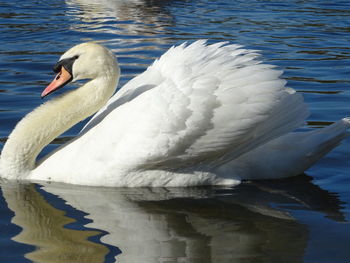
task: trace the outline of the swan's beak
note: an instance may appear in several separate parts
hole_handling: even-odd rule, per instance
[[[72,75],[66,70],[64,66],[62,66],[60,71],[56,76],[52,82],[45,88],[41,95],[41,98],[43,98],[48,95],[62,87],[72,80]]]

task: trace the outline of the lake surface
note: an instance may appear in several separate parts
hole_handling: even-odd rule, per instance
[[[0,262],[255,262],[350,262],[350,161],[349,138],[340,146],[301,176],[285,180],[246,182],[236,187],[158,188],[127,189],[82,187],[57,184],[40,184],[0,182]],[[77,43],[94,40],[102,43],[116,52],[122,69],[121,85],[142,71],[168,48],[174,44],[204,38],[210,42],[227,41],[262,51],[265,62],[274,64],[283,69],[289,86],[304,94],[311,112],[305,129],[322,128],[343,117],[350,114],[350,3],[346,1],[295,1],[169,0],[69,0],[0,1],[0,138],[3,143],[14,126],[24,115],[43,102],[40,98],[41,91],[53,78],[52,68],[62,52]],[[45,149],[44,154],[75,135],[85,123],[81,123],[64,134]]]

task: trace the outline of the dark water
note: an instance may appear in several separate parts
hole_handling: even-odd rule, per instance
[[[235,188],[143,189],[118,189],[65,186],[55,184],[47,185],[25,184],[1,182],[0,211],[0,262],[275,262],[350,262],[350,161],[349,138],[346,141],[302,176],[285,180],[245,183]],[[224,40],[261,50],[266,61],[282,68],[290,86],[303,93],[311,111],[307,128],[320,128],[350,114],[350,3],[346,1],[300,1],[164,0],[130,0],[0,1],[0,138],[3,143],[15,124],[28,112],[41,103],[40,93],[53,76],[51,69],[61,53],[74,44],[92,40],[101,42],[117,53],[122,70],[121,84],[142,71],[157,57],[173,44],[205,38],[212,42]],[[46,152],[75,135],[84,124],[80,124],[63,135],[47,148]]]

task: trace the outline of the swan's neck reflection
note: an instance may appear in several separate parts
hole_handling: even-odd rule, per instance
[[[98,231],[86,230],[77,230],[65,228],[65,226],[74,222],[72,218],[65,216],[65,212],[56,208],[49,204],[37,190],[34,184],[10,184],[2,185],[2,191],[10,209],[15,212],[12,222],[23,229],[18,235],[13,238],[15,241],[37,247],[35,251],[28,253],[26,257],[35,262],[103,262],[106,255],[109,251],[105,246],[89,241],[88,239],[102,233]]]
[[[105,256],[109,254],[111,246],[117,247],[123,252],[114,259],[120,262],[255,262],[261,260],[281,262],[288,256],[290,262],[302,262],[309,234],[308,226],[299,223],[285,211],[277,208],[271,208],[270,204],[297,205],[323,212],[338,220],[343,218],[333,196],[309,182],[305,177],[288,181],[254,183],[243,185],[236,188],[198,188],[186,189],[182,188],[130,189],[94,188],[54,184],[43,186],[44,190],[65,200],[67,205],[86,213],[91,222],[80,229],[69,229],[64,226],[72,222],[72,218],[66,216],[62,210],[52,207],[34,185],[2,185],[3,192],[10,209],[15,212],[14,223],[22,227],[23,231],[15,237],[16,241],[37,246],[37,250],[26,256],[37,262],[70,262],[63,255],[74,262],[105,262]],[[90,237],[101,234],[100,242],[92,242]],[[297,189],[303,189],[303,193]],[[95,231],[90,229],[100,229]]]

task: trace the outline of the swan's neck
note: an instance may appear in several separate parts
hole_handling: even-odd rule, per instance
[[[101,108],[104,105],[114,92],[117,84],[119,73],[117,69],[113,73],[104,75],[88,82],[83,86],[45,103],[37,108],[22,119],[17,125],[9,137],[3,149],[1,156],[1,170],[2,176],[10,179],[25,178],[26,174],[35,167],[35,161],[38,155],[45,146],[49,144],[52,140],[77,123],[91,115]]]

